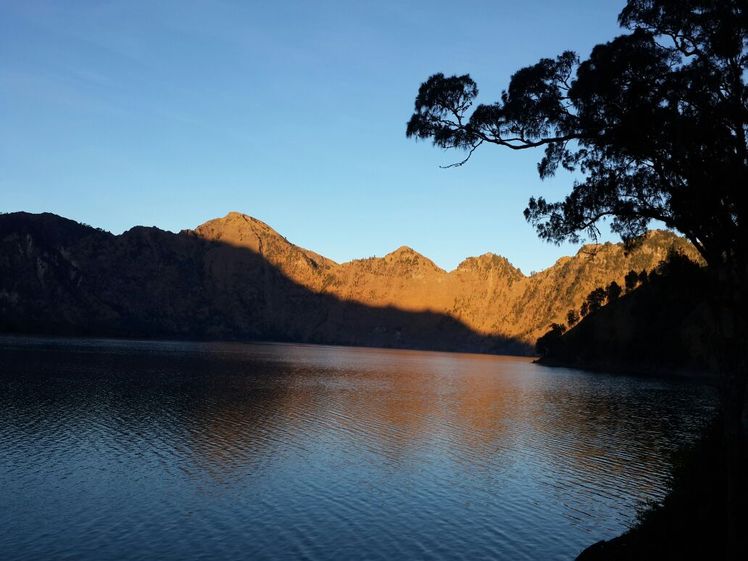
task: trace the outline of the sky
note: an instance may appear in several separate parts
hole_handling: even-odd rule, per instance
[[[387,253],[407,244],[450,271],[465,257],[491,252],[503,255],[526,273],[546,268],[578,247],[552,245],[540,240],[521,214],[532,194],[561,199],[574,179],[566,174],[541,182],[535,166],[541,154],[487,147],[460,169],[439,168],[463,157],[405,137],[405,129],[419,85],[433,73],[470,74],[479,84],[481,101],[495,101],[515,70],[571,48],[586,57],[594,45],[622,33],[615,20],[624,0],[388,1],[179,0],[75,1],[1,0],[0,5],[0,211],[52,212],[117,233],[140,224],[178,231],[237,210],[263,220],[293,242],[340,262]]]

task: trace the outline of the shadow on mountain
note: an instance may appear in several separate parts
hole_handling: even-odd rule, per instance
[[[490,353],[529,354],[529,346],[514,339],[480,334],[444,313],[406,311],[392,307],[372,307],[311,290],[293,281],[255,251],[203,239],[188,231],[176,234],[149,227],[136,227],[118,236],[50,214],[14,213],[0,216],[0,330],[4,332],[86,336],[228,340],[259,340]]]

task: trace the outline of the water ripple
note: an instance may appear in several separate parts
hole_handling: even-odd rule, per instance
[[[695,383],[587,374],[572,370],[543,368],[517,358],[309,346],[127,342],[0,338],[0,556],[3,560],[60,559],[96,560],[119,559],[388,560],[569,559],[591,542],[616,535],[631,523],[643,502],[660,500],[666,492],[671,451],[695,436],[715,406],[713,391]]]

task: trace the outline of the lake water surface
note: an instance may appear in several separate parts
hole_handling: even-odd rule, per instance
[[[612,376],[541,367],[524,358],[299,345],[144,342],[4,338],[0,340],[0,559],[6,560],[342,560],[569,560],[594,541],[615,536],[631,524],[643,502],[661,499],[667,487],[670,452],[694,437],[713,411],[715,393],[694,382]]]

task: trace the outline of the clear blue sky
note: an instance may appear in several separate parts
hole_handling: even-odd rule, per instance
[[[417,1],[217,1],[177,0],[67,1],[3,0],[0,4],[0,211],[50,211],[118,233],[140,223],[177,231],[237,209],[265,221],[294,242],[341,261],[385,253],[408,244],[449,270],[465,257],[491,251],[504,255],[526,272],[541,269],[577,248],[552,246],[540,241],[521,215],[530,194],[559,198],[566,192],[572,178],[563,176],[541,183],[534,167],[539,155],[490,149],[477,153],[469,166],[445,171],[437,167],[460,157],[405,138],[404,131],[419,84],[432,73],[471,73],[481,88],[481,100],[494,100],[514,70],[570,48],[586,56],[593,45],[619,34],[615,18],[625,1],[492,0],[467,2]]]

